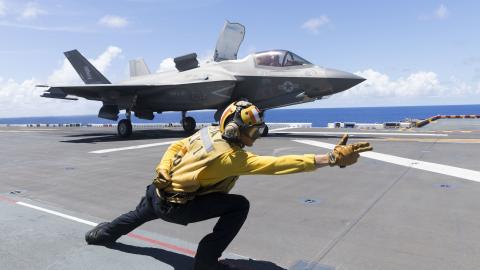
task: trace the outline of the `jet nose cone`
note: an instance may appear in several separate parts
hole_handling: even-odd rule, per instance
[[[351,77],[343,79],[343,84],[344,90],[346,90],[357,85],[366,80],[365,78],[352,74],[351,73]]]
[[[357,75],[350,73],[342,71],[330,69],[326,70],[326,76],[331,84],[332,88],[335,93],[343,91],[348,89],[366,80],[366,79]]]

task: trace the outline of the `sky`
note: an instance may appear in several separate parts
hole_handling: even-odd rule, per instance
[[[164,0],[85,0],[81,1],[57,0],[0,0],[0,118],[5,117],[95,114],[102,104],[92,101],[68,101],[39,98],[43,90],[34,86],[38,84],[83,84],[63,55],[64,51],[77,49],[114,83],[128,78],[128,60],[143,57],[153,73],[172,69],[172,57],[197,52],[201,63],[211,58],[219,34],[225,20],[242,23],[246,28],[246,36],[239,52],[239,59],[253,52],[271,49],[285,49],[290,50],[317,65],[355,73],[367,79],[362,84],[327,99],[301,105],[294,108],[316,107],[314,108],[470,104],[480,104],[480,38],[477,29],[480,24],[480,1],[379,1],[368,0],[358,1],[306,1],[302,0],[290,1]]]

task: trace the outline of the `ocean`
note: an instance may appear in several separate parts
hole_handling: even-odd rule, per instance
[[[350,108],[323,108],[301,109],[275,109],[267,111],[265,115],[266,122],[272,122],[276,123],[287,122],[294,122],[311,123],[315,127],[325,127],[330,122],[382,123],[386,122],[401,121],[405,119],[424,119],[436,115],[451,115],[474,114],[480,115],[480,105],[446,105],[444,106],[416,106],[394,107],[372,107]],[[29,124],[31,123],[54,124],[58,123],[65,124],[71,123],[90,124],[116,123],[117,122],[99,118],[95,115],[84,115],[82,116],[56,116],[34,117],[8,118],[0,118],[0,124]],[[179,122],[182,115],[178,112],[166,112],[161,114],[156,114],[154,120],[143,120],[132,116],[132,122],[137,123],[172,123]],[[207,122],[205,123],[213,122],[214,111],[193,111],[186,114],[194,117],[198,123]]]

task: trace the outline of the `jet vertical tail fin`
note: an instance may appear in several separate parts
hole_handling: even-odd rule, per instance
[[[143,59],[134,59],[136,60],[131,60],[129,61],[130,73],[130,77],[134,77],[139,76],[146,75],[150,74],[150,71]]]
[[[78,50],[74,50],[70,51],[64,52],[64,54],[70,62],[74,68],[85,84],[111,84],[111,82],[104,76],[84,57],[82,56]]]

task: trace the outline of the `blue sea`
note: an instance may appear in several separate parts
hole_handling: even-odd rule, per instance
[[[394,107],[373,107],[351,108],[325,108],[303,109],[276,109],[267,111],[265,117],[267,122],[296,122],[311,123],[315,127],[325,127],[330,122],[382,123],[407,119],[424,119],[436,115],[451,115],[474,114],[480,115],[480,105],[448,105],[444,106],[416,106]],[[90,124],[115,123],[117,122],[99,118],[95,115],[84,115],[82,116],[66,116],[7,118],[0,118],[0,124],[25,124],[34,123],[53,124],[57,123],[66,124],[71,123]],[[133,123],[172,123],[179,122],[182,115],[178,112],[165,112],[167,113],[157,114],[153,121],[139,119],[132,117]],[[203,122],[209,123],[214,121],[214,111],[193,111],[186,114],[194,117],[198,123]]]

